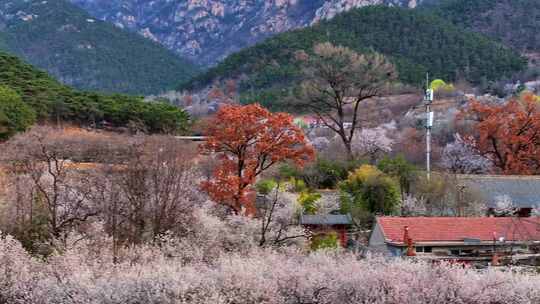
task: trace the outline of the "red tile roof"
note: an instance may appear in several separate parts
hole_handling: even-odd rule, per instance
[[[473,218],[453,217],[378,217],[377,222],[381,228],[386,240],[397,243],[403,243],[404,229],[406,225],[409,229],[409,236],[416,242],[440,242],[462,241],[466,238],[477,239],[484,241],[492,241],[494,231],[496,234],[496,238],[504,237],[506,241],[530,241],[535,240],[540,241],[540,217],[522,218],[517,218],[503,217],[499,218],[491,217],[477,217]]]

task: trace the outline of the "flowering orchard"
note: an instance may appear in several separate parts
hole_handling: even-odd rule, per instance
[[[478,271],[457,266],[441,265],[436,266],[402,260],[387,261],[376,258],[360,260],[351,255],[325,252],[305,256],[295,252],[279,252],[267,250],[254,250],[242,255],[231,253],[222,255],[209,263],[198,261],[187,262],[170,254],[177,250],[177,254],[200,254],[194,248],[184,247],[136,247],[131,254],[138,257],[136,261],[128,257],[122,262],[113,265],[106,251],[95,251],[90,244],[83,244],[62,254],[50,257],[48,262],[39,261],[28,255],[16,240],[4,236],[0,241],[0,303],[20,304],[79,303],[119,304],[132,303],[258,303],[385,303],[405,304],[428,303],[538,303],[540,299],[540,277],[493,270]]]

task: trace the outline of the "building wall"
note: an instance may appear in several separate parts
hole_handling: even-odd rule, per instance
[[[339,244],[341,247],[346,248],[348,239],[347,234],[347,227],[343,225],[327,226],[323,226],[305,225],[305,227],[309,229],[314,235],[322,236],[327,235],[334,233],[336,234],[338,238]]]
[[[369,239],[368,246],[369,250],[374,253],[386,254],[386,255],[390,254],[395,255],[388,249],[390,249],[388,245],[386,244],[384,235],[380,226],[377,222],[372,231]]]

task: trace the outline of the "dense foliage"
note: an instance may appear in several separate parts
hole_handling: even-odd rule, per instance
[[[97,93],[77,91],[59,83],[46,74],[25,63],[13,56],[0,52],[0,85],[9,87],[17,92],[21,96],[23,101],[35,111],[39,120],[49,120],[57,122],[66,121],[84,125],[98,125],[105,122],[115,127],[123,127],[131,123],[136,125],[144,131],[165,133],[179,131],[185,128],[189,118],[185,112],[174,106],[163,103],[145,103],[142,98],[123,95],[105,95]]]
[[[520,51],[540,51],[540,2],[536,0],[477,0],[473,1],[467,0],[446,0],[434,5],[426,6],[427,9],[449,20],[455,24],[489,36],[498,40],[510,47]]]
[[[474,131],[472,136],[468,137],[468,143],[474,147],[473,151],[478,153],[492,162],[496,172],[511,175],[535,175],[540,174],[540,107],[536,96],[531,94],[526,94],[503,105],[484,104],[475,100],[460,114],[471,123]]]
[[[481,35],[460,28],[432,14],[419,11],[375,6],[353,10],[311,27],[281,34],[230,56],[217,66],[200,75],[189,82],[180,86],[181,89],[191,89],[209,85],[214,81],[228,77],[242,79],[239,85],[240,92],[245,99],[257,100],[259,96],[279,98],[289,93],[284,87],[290,87],[299,77],[299,64],[295,55],[300,49],[310,52],[316,43],[327,41],[363,52],[374,50],[387,56],[397,65],[401,81],[416,84],[421,83],[427,70],[435,77],[450,80],[464,78],[473,82],[479,82],[482,78],[496,79],[523,68],[525,64],[523,59],[513,52]]]
[[[22,1],[18,0],[0,9],[0,24],[5,23],[0,29],[3,34],[4,43],[0,43],[0,47],[23,58],[32,64],[47,71],[62,82],[80,89],[97,90],[105,92],[145,94],[157,93],[173,87],[179,81],[185,81],[195,73],[194,66],[161,46],[136,34],[125,31],[111,24],[94,19],[81,9],[65,0],[37,1]]]
[[[27,104],[23,102],[20,96],[14,91],[8,87],[0,86],[0,140],[6,139],[18,132],[24,131],[32,125],[35,121],[35,113]]]
[[[402,197],[403,198],[405,194],[409,193],[410,191],[411,184],[415,176],[415,166],[408,162],[403,155],[399,155],[393,158],[386,156],[377,163],[377,168],[386,174],[391,176],[398,180],[400,186]]]
[[[342,199],[342,211],[355,213],[355,208],[375,214],[382,214],[389,215],[396,211],[396,208],[399,204],[399,185],[389,176],[385,174],[375,167],[368,165],[363,165],[359,168],[350,174],[348,179],[339,185],[343,194]]]
[[[303,168],[299,168],[286,164],[282,165],[279,170],[280,175],[285,178],[293,179],[297,182],[301,181],[302,184],[308,188],[313,189],[334,189],[339,183],[347,178],[349,172],[358,167],[361,162],[356,160],[347,161],[343,160],[331,160],[319,157],[314,161]]]

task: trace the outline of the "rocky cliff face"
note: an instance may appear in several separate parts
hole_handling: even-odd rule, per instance
[[[400,6],[412,8],[416,7],[419,1],[415,0],[330,0],[324,2],[322,6],[316,11],[312,23],[318,22],[322,20],[327,20],[332,18],[336,15],[343,12],[347,11],[351,9],[371,5],[379,5]]]
[[[358,7],[377,4],[415,7],[420,0],[70,0],[74,3],[82,7],[96,17],[113,23],[120,27],[135,31],[148,38],[156,41],[199,64],[211,65],[233,52],[262,40],[274,34],[309,25],[332,17],[341,12]]]

